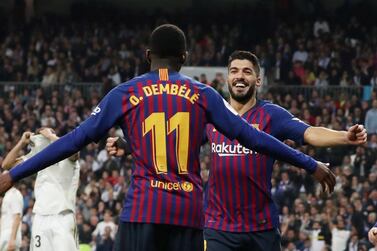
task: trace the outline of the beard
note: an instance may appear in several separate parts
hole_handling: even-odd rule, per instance
[[[246,92],[240,93],[235,93],[233,90],[233,82],[232,84],[228,84],[228,88],[231,98],[240,103],[243,104],[247,103],[253,96],[256,88],[255,87],[255,83],[247,85],[246,82],[242,81],[247,87],[244,88],[249,88]]]

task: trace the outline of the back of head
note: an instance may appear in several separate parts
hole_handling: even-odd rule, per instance
[[[184,32],[178,27],[174,25],[170,24],[164,24],[154,29],[150,36],[149,43],[151,54],[159,58],[181,58],[186,52],[186,38]]]

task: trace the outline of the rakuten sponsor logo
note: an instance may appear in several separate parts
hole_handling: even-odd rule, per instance
[[[240,144],[235,145],[231,145],[225,144],[225,142],[221,143],[223,144],[218,144],[212,143],[211,147],[211,151],[214,153],[216,153],[220,156],[241,156],[249,154],[253,154],[253,151],[244,147]]]

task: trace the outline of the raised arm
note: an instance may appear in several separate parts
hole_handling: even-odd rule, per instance
[[[342,145],[360,145],[365,143],[367,139],[367,134],[366,130],[363,125],[356,124],[349,128],[348,131],[338,131],[330,129],[323,127],[310,127],[306,130],[304,134],[304,138],[305,142],[311,145],[319,147]]]
[[[30,143],[30,138],[33,134],[30,132],[24,132],[21,138],[17,143],[6,156],[4,160],[3,159],[2,167],[3,169],[8,170],[12,168],[14,166],[22,162],[22,160],[20,157],[20,153],[23,148]]]

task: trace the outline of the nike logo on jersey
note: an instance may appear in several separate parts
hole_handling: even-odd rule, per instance
[[[91,115],[95,115],[99,113],[101,110],[101,109],[98,105],[93,111],[91,114]]]

